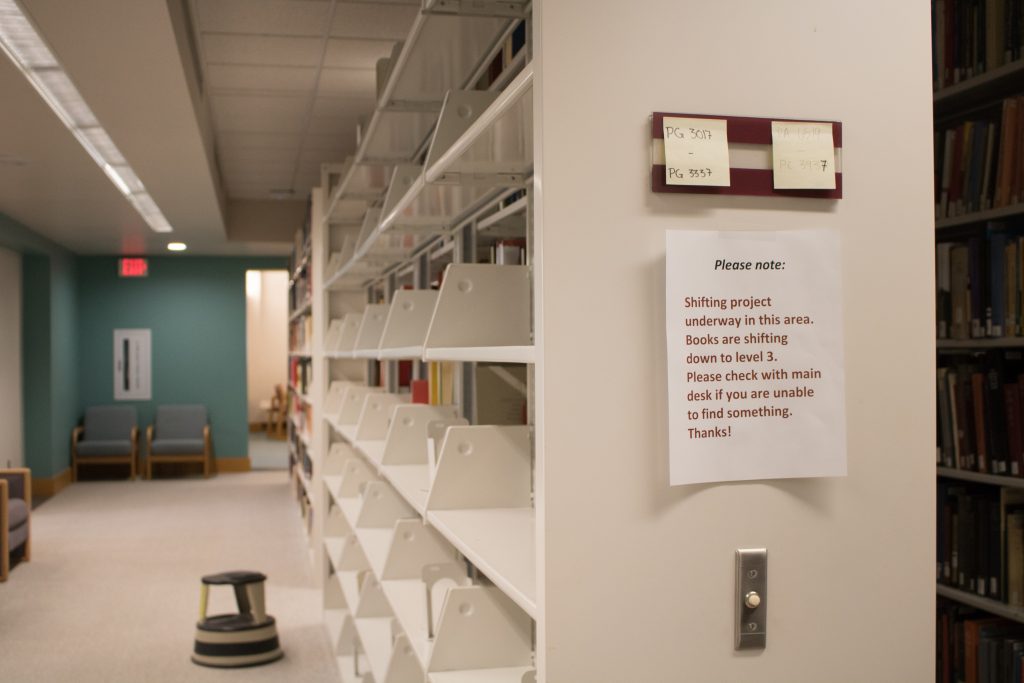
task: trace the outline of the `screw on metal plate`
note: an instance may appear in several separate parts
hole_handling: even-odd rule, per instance
[[[767,589],[767,549],[741,549],[736,551],[736,584],[735,607],[736,611],[735,640],[734,646],[736,650],[764,649],[766,645]]]

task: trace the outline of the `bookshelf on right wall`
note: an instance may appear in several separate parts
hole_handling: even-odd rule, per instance
[[[1024,100],[1024,68],[1021,57],[1024,11],[1014,0],[934,0],[933,5],[933,47],[936,240],[937,425],[937,680],[1020,680],[1024,662],[1024,410]]]

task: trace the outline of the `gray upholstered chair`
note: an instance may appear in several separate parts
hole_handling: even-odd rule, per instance
[[[75,428],[72,434],[72,481],[77,481],[79,465],[108,464],[129,465],[130,479],[135,479],[138,466],[138,452],[139,448],[136,410],[133,406],[111,405],[90,407],[86,409],[83,425]]]
[[[12,555],[20,554],[23,561],[31,560],[30,516],[31,506],[31,474],[28,468],[16,468],[14,469],[0,469],[0,581],[6,581],[10,570],[10,562]]]
[[[146,478],[151,480],[153,464],[166,463],[200,462],[203,466],[204,478],[211,475],[212,451],[210,431],[206,407],[202,405],[167,405],[157,407],[155,423],[147,428],[147,449]]]

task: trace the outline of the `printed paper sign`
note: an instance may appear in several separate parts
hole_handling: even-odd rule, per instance
[[[666,168],[666,185],[730,186],[730,173],[727,130],[727,121],[723,119],[664,117],[663,122]]]
[[[833,127],[831,123],[817,123],[772,121],[774,189],[836,189]]]
[[[766,231],[667,231],[666,322],[668,359],[670,478],[671,485],[740,480],[846,475],[846,441],[842,309],[839,240],[837,229]]]
[[[152,400],[151,369],[151,331],[147,329],[115,329],[114,334],[114,400]]]

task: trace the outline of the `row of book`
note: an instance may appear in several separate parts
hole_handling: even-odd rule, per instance
[[[938,583],[1016,607],[1024,607],[1024,491],[1013,488],[980,485],[940,478],[937,493],[937,521],[936,570]]]
[[[307,353],[311,347],[311,343],[313,336],[313,321],[311,316],[303,316],[289,323],[289,351],[295,353]]]
[[[308,394],[312,384],[312,359],[308,358],[295,357],[289,359],[289,384],[301,394]]]
[[[995,350],[980,354],[942,356],[937,371],[938,432],[937,464],[944,467],[991,474],[1019,477],[1024,473],[1024,368],[1021,352],[1016,350]]]
[[[295,277],[289,290],[289,300],[290,310],[294,312],[302,308],[310,302],[312,298],[312,286],[311,269],[305,268]]]
[[[940,599],[937,609],[936,628],[936,680],[940,683],[1024,683],[1024,625],[1005,619],[992,616],[967,606]]]
[[[935,89],[941,89],[986,72],[1020,58],[1024,19],[1021,0],[932,0],[933,57],[933,80]]]
[[[939,339],[958,339],[1015,337],[1023,335],[1022,318],[1024,305],[1024,230],[1008,227],[1001,223],[989,222],[983,232],[975,232],[962,241],[943,241],[936,245],[936,308],[937,335]]]
[[[1024,199],[1024,96],[1005,98],[1001,104],[996,103],[986,117],[963,121],[946,129],[937,129],[934,134],[936,219],[948,218],[1015,204]]]

